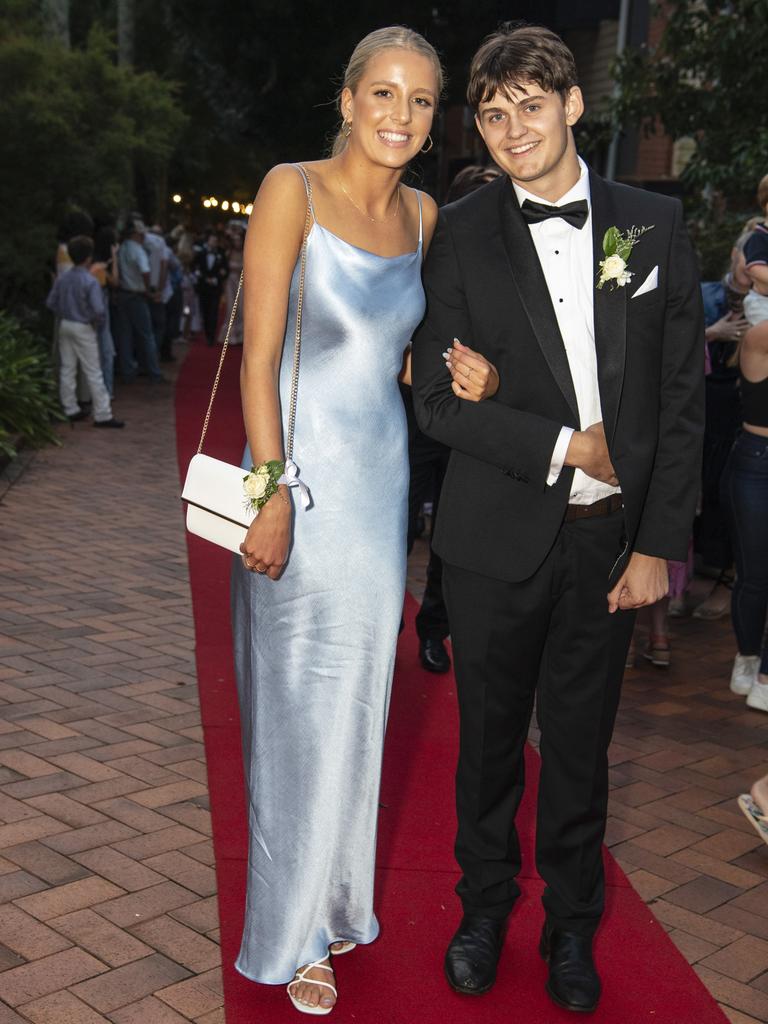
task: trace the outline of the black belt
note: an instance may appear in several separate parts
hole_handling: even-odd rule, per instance
[[[617,493],[608,496],[593,503],[588,505],[572,504],[568,504],[565,515],[565,522],[574,520],[610,514],[622,508],[623,504],[622,494]]]

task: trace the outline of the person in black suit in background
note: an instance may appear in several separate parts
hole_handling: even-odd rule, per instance
[[[451,450],[445,445],[424,434],[416,424],[410,385],[400,385],[407,417],[410,476],[408,507],[407,554],[411,553],[417,534],[417,524],[425,501],[432,501],[431,529],[434,529],[442,486]],[[442,561],[430,543],[430,551],[426,574],[426,584],[421,606],[415,618],[416,631],[419,638],[419,656],[422,666],[428,671],[441,674],[449,672],[451,662],[445,643],[450,631],[448,617],[442,591]],[[450,184],[446,197],[446,203],[455,201],[499,176],[500,172],[495,166],[470,165],[461,169]]]
[[[214,346],[222,291],[229,272],[228,262],[224,251],[219,245],[218,238],[215,232],[209,232],[204,245],[197,254],[195,267],[197,286],[206,338],[208,346]]]
[[[703,322],[697,268],[677,200],[602,180],[577,157],[572,129],[584,110],[572,55],[560,38],[546,28],[517,23],[488,36],[473,59],[467,95],[479,130],[504,176],[442,210],[424,270],[427,312],[413,342],[413,394],[420,428],[452,448],[433,543],[444,562],[443,583],[450,623],[461,720],[457,784],[459,893],[465,914],[445,956],[448,981],[460,993],[486,992],[494,982],[507,920],[519,891],[520,848],[513,821],[524,789],[523,751],[536,695],[542,760],[537,823],[536,856],[546,917],[539,948],[549,965],[547,991],[557,1005],[580,1012],[595,1009],[601,992],[591,946],[605,904],[602,853],[608,794],[607,755],[636,608],[653,604],[667,592],[667,559],[685,560],[698,489],[703,425]],[[497,367],[501,384],[494,398],[481,404],[461,400],[463,383],[476,372],[472,356],[455,339],[480,353]]]

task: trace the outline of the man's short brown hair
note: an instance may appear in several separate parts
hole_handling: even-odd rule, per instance
[[[92,257],[94,246],[93,240],[89,236],[83,235],[77,235],[69,240],[67,244],[67,248],[70,258],[75,266],[79,266],[85,263],[88,259]]]
[[[760,181],[758,185],[757,196],[758,203],[762,212],[765,213],[768,202],[768,175],[765,175]]]
[[[573,54],[558,35],[545,27],[521,22],[503,24],[483,41],[471,63],[467,97],[469,105],[476,111],[481,103],[488,102],[498,92],[508,95],[508,91],[533,82],[546,91],[559,93],[564,97],[570,89],[578,84],[576,65]]]

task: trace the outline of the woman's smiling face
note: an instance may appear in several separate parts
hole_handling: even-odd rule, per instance
[[[353,125],[349,144],[359,147],[372,162],[395,168],[401,167],[408,163],[423,146],[431,129],[437,100],[437,77],[433,62],[422,54],[403,48],[393,48],[381,52],[369,61],[354,94],[348,88],[342,92],[341,107],[344,118]]]

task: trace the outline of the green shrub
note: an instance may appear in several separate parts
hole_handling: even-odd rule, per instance
[[[52,428],[52,421],[63,419],[58,400],[48,344],[22,326],[19,321],[5,312],[0,311],[0,452],[12,457],[17,453],[13,442],[19,437],[33,446],[59,442]]]

